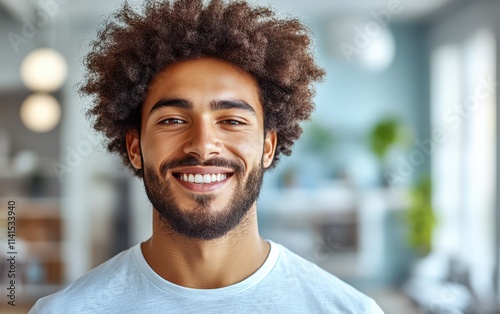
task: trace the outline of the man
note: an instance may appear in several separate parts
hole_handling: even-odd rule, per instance
[[[375,302],[333,276],[278,244],[262,239],[258,234],[256,206],[264,171],[274,166],[281,154],[289,155],[291,146],[301,133],[299,123],[309,117],[312,110],[312,83],[321,79],[325,73],[313,61],[307,29],[296,20],[281,20],[268,8],[254,8],[243,2],[226,3],[216,0],[204,4],[202,0],[180,0],[173,2],[147,2],[143,14],[135,13],[127,4],[106,22],[86,60],[88,73],[81,92],[95,97],[93,106],[89,111],[96,129],[107,136],[109,150],[120,154],[136,175],[143,178],[147,195],[153,206],[153,235],[149,240],[119,254],[58,293],[39,300],[30,313],[383,313]]]

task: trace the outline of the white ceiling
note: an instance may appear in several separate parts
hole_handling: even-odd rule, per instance
[[[370,14],[371,11],[386,10],[390,5],[399,4],[402,8],[402,12],[394,16],[394,19],[401,20],[405,20],[419,18],[435,11],[452,0],[304,0],[255,0],[255,2],[262,4],[269,4],[277,8],[294,12],[295,14],[309,18],[325,17],[346,14]]]
[[[452,0],[248,0],[251,2],[262,5],[270,5],[282,12],[288,12],[303,18],[311,19],[322,18],[333,16],[350,14],[355,15],[368,15],[370,12],[385,9],[392,3],[399,3],[403,8],[401,13],[393,16],[394,20],[406,20],[420,18],[440,8]],[[66,14],[85,16],[107,14],[115,9],[123,0],[71,0],[67,0],[61,4],[61,8]],[[37,0],[0,0],[0,7],[3,7],[5,11],[19,19],[24,16],[31,16],[30,11],[38,2]],[[129,2],[136,3],[140,3],[144,0],[129,0]]]

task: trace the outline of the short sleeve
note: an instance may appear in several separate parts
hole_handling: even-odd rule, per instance
[[[37,313],[36,310],[36,304],[34,305],[33,306],[28,313],[29,314],[36,314]]]
[[[379,307],[379,305],[373,300],[371,300],[370,309],[369,314],[384,314],[383,310]]]

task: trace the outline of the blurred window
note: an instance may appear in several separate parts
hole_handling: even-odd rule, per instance
[[[463,42],[442,46],[433,51],[431,58],[431,104],[432,124],[434,139],[440,138],[432,156],[434,191],[434,205],[438,215],[439,223],[434,240],[435,249],[457,259],[467,266],[471,286],[476,293],[484,295],[493,292],[493,281],[495,254],[495,231],[496,145],[496,47],[494,34],[487,30],[480,30]]]

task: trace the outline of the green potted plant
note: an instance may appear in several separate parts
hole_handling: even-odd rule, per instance
[[[371,150],[377,158],[379,165],[380,179],[383,186],[388,186],[387,178],[383,175],[386,171],[388,167],[388,160],[387,156],[391,149],[398,146],[405,146],[409,141],[411,137],[408,131],[400,120],[395,117],[384,117],[375,124],[368,136],[369,145]]]
[[[412,188],[410,191],[410,205],[406,213],[406,219],[408,223],[408,238],[410,246],[414,249],[422,256],[428,255],[432,248],[432,237],[437,221],[432,204],[432,183],[430,175],[424,175]]]

